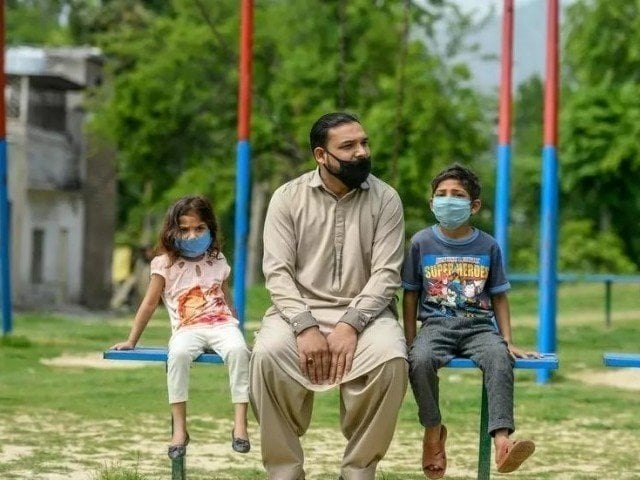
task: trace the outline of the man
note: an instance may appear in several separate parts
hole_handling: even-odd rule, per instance
[[[400,284],[400,270],[403,257],[404,226],[401,200],[395,190],[369,173],[371,162],[368,138],[357,118],[346,113],[330,113],[317,120],[310,131],[310,146],[318,168],[282,185],[272,196],[265,221],[263,270],[273,305],[266,313],[255,343],[250,368],[251,402],[260,425],[262,458],[270,480],[304,480],[303,453],[299,439],[306,431],[310,422],[314,393],[339,385],[341,398],[341,430],[347,440],[340,473],[344,480],[373,480],[378,462],[385,454],[390,443],[407,384],[406,345],[397,318],[395,293]]]

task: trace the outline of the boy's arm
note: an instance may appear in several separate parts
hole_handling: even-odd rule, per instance
[[[404,333],[407,345],[407,346],[411,345],[416,335],[417,311],[417,307],[420,294],[420,291],[414,290],[406,290],[405,288],[403,296],[403,315]]]
[[[111,348],[117,350],[128,350],[134,348],[147,325],[159,302],[164,287],[165,281],[161,275],[156,274],[152,274],[148,288],[135,316],[131,330],[128,337],[127,341],[113,345]]]
[[[510,317],[510,312],[507,294],[505,291],[491,296],[492,304],[497,324],[500,332],[507,344],[508,349],[513,358],[524,358],[531,357],[540,358],[539,354],[535,352],[531,352],[523,350],[515,346],[512,342],[512,335]]]
[[[510,312],[508,300],[506,292],[502,292],[491,296],[492,305],[498,327],[501,334],[509,346],[511,346],[512,340],[512,336],[510,320]]]

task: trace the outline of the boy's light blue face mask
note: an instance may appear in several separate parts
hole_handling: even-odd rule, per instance
[[[432,198],[432,210],[441,226],[447,229],[452,230],[464,225],[468,220],[471,214],[471,201],[467,198],[463,198],[447,196],[440,196]]]
[[[195,237],[186,239],[180,238],[176,238],[174,242],[175,247],[177,248],[182,256],[189,258],[194,258],[204,254],[212,243],[212,238],[209,230],[207,229],[202,235]]]

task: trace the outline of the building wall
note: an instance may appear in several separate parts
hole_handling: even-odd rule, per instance
[[[18,280],[15,285],[14,294],[16,304],[20,306],[37,306],[70,303],[79,303],[81,295],[82,248],[84,235],[83,226],[85,211],[81,196],[77,193],[29,190],[24,215],[21,219],[21,236],[19,240],[24,247],[21,252],[21,257],[17,258]]]
[[[58,82],[37,76],[40,72],[30,71],[23,74],[8,71],[8,120],[7,125],[9,198],[11,206],[11,280],[14,305],[27,308],[82,303],[92,308],[108,308],[111,295],[111,264],[115,226],[116,189],[115,154],[106,144],[94,141],[90,146],[83,130],[85,118],[82,92],[76,89],[99,83],[102,63],[92,51],[64,49],[49,54],[50,74],[72,77],[76,84],[70,84],[66,80]]]

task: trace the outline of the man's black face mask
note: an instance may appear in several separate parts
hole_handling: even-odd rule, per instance
[[[354,161],[348,161],[342,160],[327,150],[325,150],[328,154],[334,158],[340,164],[340,168],[334,171],[328,165],[324,165],[329,173],[337,178],[346,186],[351,189],[358,188],[362,182],[364,182],[370,173],[371,169],[371,158],[370,156]]]

